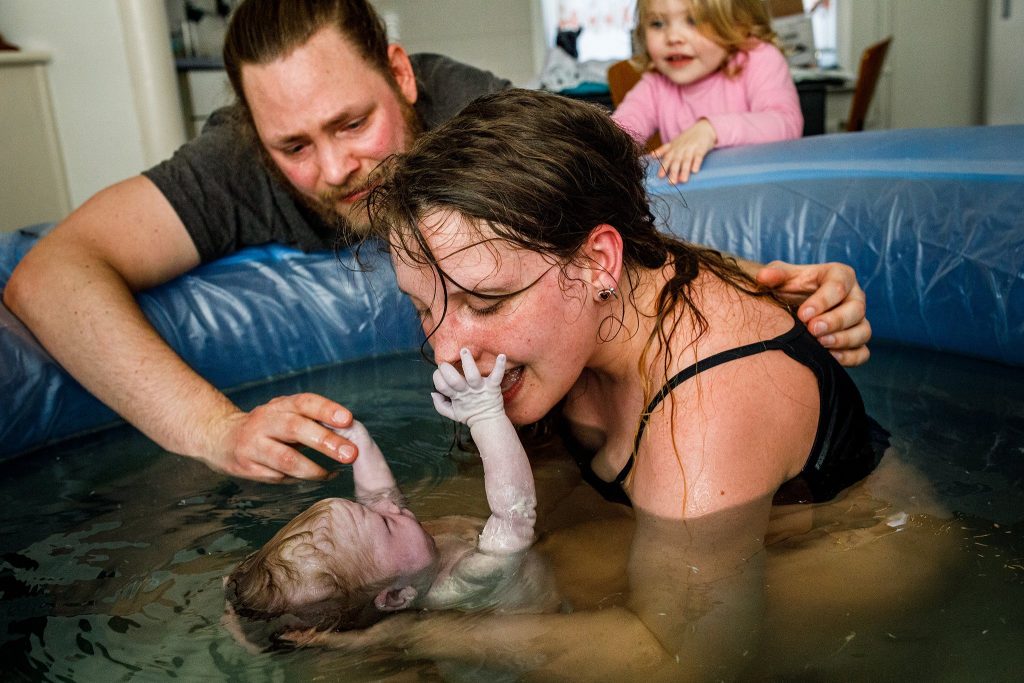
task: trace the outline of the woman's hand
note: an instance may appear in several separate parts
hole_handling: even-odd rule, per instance
[[[360,630],[338,631],[318,631],[314,629],[285,632],[279,638],[283,641],[291,643],[298,647],[319,647],[354,652],[385,648],[401,648],[419,618],[417,614],[411,612],[392,614],[371,627]]]
[[[871,336],[871,326],[866,317],[866,298],[851,267],[840,263],[794,265],[779,261],[774,261],[757,270],[756,278],[759,283],[774,290],[784,300],[793,305],[800,305],[796,315],[843,366],[852,367],[865,363],[871,354],[867,346]]]
[[[670,183],[687,182],[691,173],[697,173],[700,169],[704,158],[708,152],[714,148],[717,138],[715,130],[707,119],[700,119],[699,121],[668,143],[661,146],[652,152],[653,156],[662,162],[657,177],[662,178],[667,176]]]

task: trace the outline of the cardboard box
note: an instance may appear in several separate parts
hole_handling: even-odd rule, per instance
[[[764,0],[772,17],[784,17],[798,14],[802,15],[804,12],[804,8],[802,0]]]
[[[772,21],[772,28],[778,35],[785,48],[786,56],[790,66],[800,68],[814,68],[816,64],[816,49],[814,40],[812,20],[809,16],[801,14],[777,18]]]

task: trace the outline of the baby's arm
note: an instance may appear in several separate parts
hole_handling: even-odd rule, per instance
[[[432,376],[438,393],[432,394],[435,407],[441,415],[468,425],[483,461],[485,488],[491,514],[479,539],[478,550],[489,554],[504,555],[526,551],[533,542],[536,500],[533,476],[527,456],[513,425],[505,413],[501,389],[506,360],[504,355],[499,355],[489,376],[481,377],[470,352],[462,348],[461,357],[464,376],[450,364],[442,363]]]
[[[355,493],[358,500],[366,504],[370,504],[381,499],[388,499],[400,504],[401,496],[392,473],[382,452],[364,425],[354,418],[349,428],[331,428],[342,436],[350,440],[358,449],[358,456],[352,465],[355,485]]]

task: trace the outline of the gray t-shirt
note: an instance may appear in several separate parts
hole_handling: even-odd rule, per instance
[[[192,237],[203,262],[208,262],[246,246],[276,242],[309,251],[328,249],[335,246],[336,232],[295,198],[283,182],[266,168],[256,141],[240,133],[234,119],[238,114],[234,107],[225,107],[213,113],[199,136],[178,149],[172,157],[143,173],[164,194]],[[428,130],[452,117],[477,96],[510,87],[511,83],[490,73],[435,54],[411,55],[419,96],[414,107]]]

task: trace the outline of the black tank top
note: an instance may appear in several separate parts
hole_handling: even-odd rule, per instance
[[[778,350],[810,369],[817,379],[820,405],[816,435],[804,467],[796,477],[784,483],[774,497],[776,503],[820,502],[832,499],[841,491],[869,474],[877,465],[888,444],[888,433],[866,414],[860,394],[853,381],[843,368],[806,328],[801,322],[795,321],[794,327],[778,337],[727,350],[698,361],[670,378],[644,410],[629,459],[613,481],[602,480],[592,469],[593,452],[585,449],[572,437],[564,420],[560,431],[581,470],[582,477],[609,501],[631,504],[622,486],[632,467],[650,415],[675,388],[699,373],[727,362],[767,351]]]

